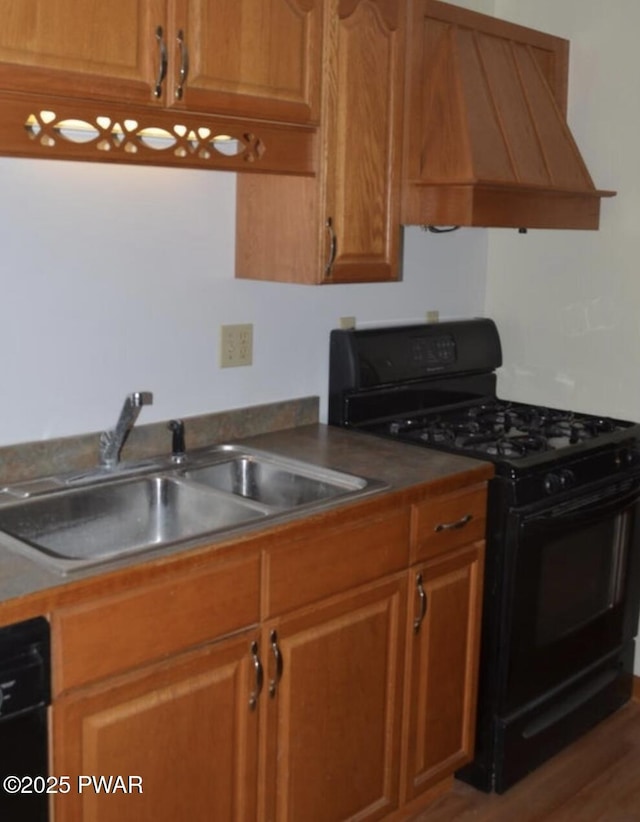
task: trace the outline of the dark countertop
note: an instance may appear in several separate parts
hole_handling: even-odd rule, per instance
[[[321,424],[312,424],[258,435],[234,441],[246,446],[270,451],[280,455],[384,482],[390,487],[381,493],[401,492],[414,487],[430,485],[437,493],[469,483],[484,481],[493,475],[493,465],[469,458],[403,444]],[[42,593],[43,607],[48,593],[81,581],[92,580],[118,571],[175,557],[182,557],[188,551],[204,544],[211,545],[218,541],[215,535],[178,546],[166,547],[161,550],[64,576],[11,550],[0,536],[0,623],[4,621],[4,611],[15,612],[20,600]],[[234,538],[245,531],[253,533],[270,528],[270,525],[251,525],[234,533]],[[292,514],[286,519],[300,519],[310,514]],[[222,534],[218,539],[229,542],[229,535]],[[359,502],[336,502],[336,507]]]
[[[426,483],[436,483],[461,474],[478,471],[483,472],[485,477],[493,475],[493,467],[490,463],[429,449],[422,448],[336,427],[317,424],[247,438],[243,442],[254,447],[277,452],[282,455],[358,475],[381,480],[396,490]]]

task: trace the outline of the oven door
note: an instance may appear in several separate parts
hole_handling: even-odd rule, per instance
[[[616,483],[557,505],[530,512],[515,512],[510,515],[505,563],[506,579],[502,643],[503,677],[502,710],[512,711],[564,683],[635,635],[637,630],[640,546],[639,518],[640,478]]]

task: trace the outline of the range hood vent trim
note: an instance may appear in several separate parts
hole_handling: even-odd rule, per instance
[[[402,212],[404,224],[596,229],[599,225],[600,199],[616,193],[596,189],[565,118],[568,56],[568,41],[432,0],[415,4],[413,53],[410,57]]]

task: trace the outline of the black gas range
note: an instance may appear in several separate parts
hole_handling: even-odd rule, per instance
[[[500,399],[496,395],[496,370],[502,363],[501,344],[496,326],[489,318],[442,323],[332,332],[330,353],[329,422],[429,448],[435,448],[493,462],[497,474],[517,481],[534,476],[538,479],[518,489],[517,502],[529,502],[584,485],[629,466],[640,465],[640,425],[634,422]]]
[[[522,504],[580,488],[625,468],[640,464],[638,445],[640,426],[628,421],[481,396],[456,408],[405,415],[401,412],[393,418],[359,425],[361,430],[409,443],[465,455],[494,463],[496,474],[511,478],[510,497],[512,504]]]
[[[613,418],[499,399],[496,393],[496,370],[503,361],[497,326],[487,318],[443,323],[332,331],[330,344],[329,423],[420,446],[447,451],[493,462],[496,476],[489,483],[485,584],[476,759],[458,775],[481,789],[501,792],[630,697],[640,595],[640,424]]]

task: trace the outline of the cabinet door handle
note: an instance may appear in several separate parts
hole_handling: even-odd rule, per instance
[[[250,649],[255,676],[255,689],[251,694],[249,700],[249,708],[254,711],[257,705],[257,701],[261,693],[263,687],[264,679],[263,667],[259,657],[258,643],[254,640],[251,644]]]
[[[333,225],[332,218],[328,217],[326,221],[325,226],[329,234],[330,241],[329,248],[329,258],[325,266],[325,276],[331,278],[333,266],[335,262],[337,251],[337,239]]]
[[[416,585],[419,597],[420,609],[418,616],[414,620],[413,627],[414,633],[418,633],[427,611],[427,595],[424,589],[422,575],[420,572],[416,577]]]
[[[178,84],[175,91],[175,96],[177,100],[181,100],[183,96],[184,90],[188,76],[189,70],[189,58],[188,49],[184,38],[184,34],[183,30],[179,30],[177,34],[177,41],[180,54],[180,65],[178,79]]]
[[[167,73],[168,57],[167,48],[164,39],[164,34],[162,26],[157,26],[155,34],[158,43],[159,55],[159,67],[156,82],[153,93],[156,98],[160,98],[162,94],[162,86]]]
[[[437,532],[460,529],[470,522],[473,518],[471,514],[467,514],[455,522],[437,524],[434,528],[434,531]]]
[[[271,697],[275,697],[277,691],[277,687],[282,677],[283,671],[283,659],[281,651],[278,644],[277,632],[273,629],[270,634],[270,639],[271,647],[275,662],[275,677],[270,681],[269,688],[269,694]]]

